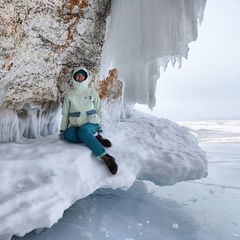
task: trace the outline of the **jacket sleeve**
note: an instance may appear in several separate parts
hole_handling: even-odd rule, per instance
[[[63,103],[62,112],[62,119],[60,127],[60,130],[66,131],[64,130],[68,127],[69,121],[69,115],[70,103],[67,95],[66,95]]]
[[[98,117],[99,121],[99,130],[102,131],[103,131],[103,123],[102,112],[101,101],[99,96],[97,92],[95,92],[95,103],[96,113]]]

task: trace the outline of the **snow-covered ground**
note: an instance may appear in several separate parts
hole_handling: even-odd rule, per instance
[[[198,138],[201,147],[206,151],[209,161],[209,174],[207,178],[199,180],[178,183],[172,186],[164,186],[160,187],[149,181],[136,181],[127,191],[107,189],[100,189],[87,197],[78,201],[65,211],[63,218],[56,224],[52,228],[43,230],[40,234],[33,232],[26,235],[21,239],[26,240],[42,240],[89,239],[100,240],[104,239],[133,240],[143,239],[166,240],[233,240],[240,239],[240,121],[197,121],[195,122],[179,122],[179,124],[184,125],[190,128]],[[20,239],[14,235],[13,240]]]
[[[63,164],[64,160],[61,148],[66,144],[68,149],[64,149],[64,156],[68,157],[76,154],[75,146],[57,140],[52,136],[45,139],[45,143],[40,139],[25,143],[12,144],[1,145],[2,152],[12,164],[8,170],[4,171],[1,177],[1,190],[9,190],[9,194],[1,197],[0,214],[4,216],[3,211],[10,211],[5,216],[8,221],[8,226],[20,232],[21,226],[24,232],[29,225],[29,230],[35,226],[33,222],[40,222],[50,224],[56,214],[60,214],[64,204],[71,206],[64,213],[63,217],[49,229],[33,231],[21,238],[25,240],[39,240],[92,239],[96,240],[109,239],[129,240],[146,239],[166,240],[179,239],[198,239],[223,240],[240,239],[240,156],[240,121],[201,121],[197,122],[179,122],[178,124],[186,126],[198,139],[201,147],[206,151],[209,161],[209,177],[198,180],[177,183],[171,186],[158,186],[151,181],[137,180],[127,191],[118,188],[122,186],[130,186],[136,175],[135,167],[140,163],[127,166],[126,161],[119,163],[120,169],[118,176],[110,176],[102,164],[93,160],[84,149],[84,146],[79,147],[87,160],[83,166],[96,167],[87,180],[86,167],[83,167],[82,181],[78,180],[74,174],[71,179],[67,177],[69,172],[80,171],[76,160],[72,159],[67,169]],[[150,118],[150,123],[158,125],[163,130],[167,122],[169,134],[176,134],[180,130],[165,119],[158,120]],[[148,115],[138,114],[123,126],[129,131],[136,124],[141,126],[141,122],[146,125],[143,119]],[[121,141],[125,138],[111,129],[105,133],[112,138],[112,131]],[[68,201],[78,198],[84,192],[86,196],[72,205]],[[2,185],[2,179],[9,173],[12,177]],[[23,171],[17,170],[22,160],[26,166]],[[67,176],[54,184],[60,173]],[[135,161],[141,155],[137,154],[136,158],[131,153],[131,161]],[[23,153],[29,152],[28,156],[19,153],[22,147]],[[4,225],[4,218],[1,218],[1,230]],[[21,161],[13,158],[18,153]],[[13,235],[12,240],[21,239]],[[132,140],[131,149],[136,147]],[[73,185],[71,189],[67,189],[63,186],[70,186]],[[192,138],[186,134],[185,140]],[[123,144],[121,151],[127,147]],[[182,151],[180,143],[178,151]],[[38,170],[40,165],[44,171]],[[160,137],[155,134],[155,140]],[[140,140],[141,147],[145,146]],[[147,140],[149,133],[145,133]],[[118,143],[117,137],[113,141]],[[54,165],[58,169],[51,169]],[[19,178],[25,176],[21,182]],[[74,182],[81,187],[74,186]],[[116,151],[113,147],[112,154]],[[172,182],[172,177],[167,176]],[[8,210],[11,205],[12,211]],[[141,169],[138,174],[141,176]],[[3,168],[4,160],[1,164]],[[186,175],[182,175],[183,180]],[[2,234],[1,239],[5,239]]]
[[[120,122],[107,123],[103,135],[111,140],[114,145],[107,151],[115,157],[119,167],[119,172],[113,177],[105,165],[98,159],[94,157],[89,149],[83,144],[72,144],[58,139],[57,135],[35,139],[22,139],[17,142],[5,143],[0,144],[1,157],[0,192],[0,240],[10,239],[12,235],[22,236],[34,229],[49,228],[61,218],[64,211],[77,201],[86,197],[99,189],[123,189],[116,191],[124,195],[126,190],[138,179],[151,181],[158,185],[170,185],[180,181],[203,178],[207,175],[207,163],[206,154],[201,150],[195,137],[186,129],[166,119],[160,119],[134,110],[133,117]]]

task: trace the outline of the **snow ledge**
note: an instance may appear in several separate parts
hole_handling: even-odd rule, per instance
[[[107,151],[115,157],[119,167],[118,175],[113,176],[109,173],[105,165],[93,156],[90,150],[82,144],[72,144],[59,140],[57,135],[48,136],[37,139],[24,139],[17,143],[4,143],[0,145],[1,157],[0,161],[2,172],[0,178],[1,183],[0,192],[1,199],[0,204],[0,240],[6,240],[10,236],[14,235],[22,236],[34,229],[49,228],[61,218],[65,209],[69,208],[74,202],[91,194],[96,190],[102,188],[122,189],[126,190],[132,185],[136,178],[153,181],[157,185],[170,185],[180,181],[202,178],[207,176],[207,163],[206,154],[201,150],[195,137],[186,129],[166,119],[161,119],[134,110],[133,116],[125,121],[121,122],[107,123],[103,135],[111,140],[114,145]]]

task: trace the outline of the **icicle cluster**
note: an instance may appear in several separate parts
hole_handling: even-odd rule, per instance
[[[206,0],[198,0],[194,1],[182,0],[153,0],[149,1],[145,0],[117,0],[112,2],[111,13],[108,21],[106,39],[103,51],[101,73],[104,77],[108,69],[117,68],[119,72],[119,77],[123,80],[125,85],[124,92],[124,101],[129,104],[141,103],[146,104],[152,109],[155,105],[155,95],[156,83],[160,76],[160,68],[166,68],[170,60],[174,66],[177,61],[181,67],[181,57],[187,58],[188,49],[188,44],[197,39],[198,25],[202,21]]]
[[[25,104],[22,108],[18,110],[8,109],[4,108],[0,109],[0,117],[1,115],[0,122],[0,142],[4,142],[17,141],[22,137],[27,138],[37,138],[41,136],[46,136],[50,134],[53,134],[57,132],[59,128],[60,118],[60,113],[61,109],[60,104],[47,104],[43,105],[34,104],[30,102]]]

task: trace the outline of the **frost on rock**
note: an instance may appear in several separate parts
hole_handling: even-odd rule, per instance
[[[108,75],[107,77],[100,81],[96,80],[92,80],[90,84],[90,87],[94,88],[98,93],[102,102],[103,113],[104,121],[110,122],[115,121],[113,122],[119,121],[126,118],[127,113],[126,112],[127,107],[124,107],[122,95],[123,89],[123,83],[118,77],[118,73],[117,69],[111,69],[113,70],[109,70]]]
[[[106,18],[110,8],[110,0],[96,1],[92,0],[70,1],[64,0],[50,1],[28,0],[12,1],[2,0],[0,5],[0,22],[1,26],[0,31],[0,122],[1,131],[7,123],[7,128],[4,129],[4,136],[0,135],[0,142],[7,140],[14,141],[16,136],[21,133],[21,129],[16,129],[18,120],[22,122],[24,118],[19,117],[18,113],[25,112],[29,118],[25,118],[27,122],[22,124],[31,127],[23,131],[29,133],[28,137],[40,137],[43,130],[44,134],[50,134],[56,129],[55,125],[52,131],[49,127],[56,113],[55,108],[59,107],[65,93],[70,87],[72,69],[80,64],[85,66],[93,76],[99,72],[101,55],[106,26]],[[28,121],[32,121],[36,118],[35,128],[31,128],[32,124]],[[34,106],[35,111],[27,105]],[[14,114],[13,118],[6,117]],[[36,124],[47,124],[45,126]],[[45,132],[48,128],[50,132]],[[44,108],[44,114],[41,113]]]

